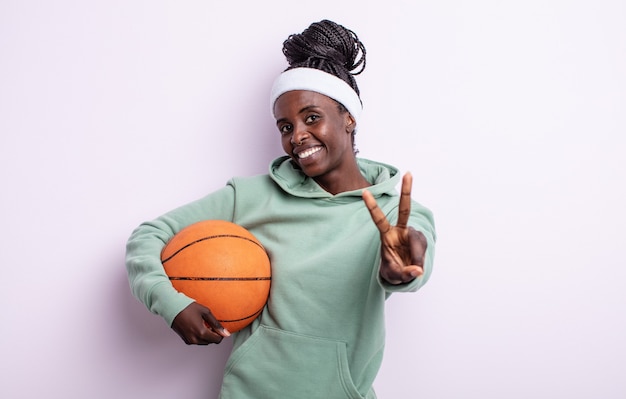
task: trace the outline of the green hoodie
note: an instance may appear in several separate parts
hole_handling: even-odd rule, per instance
[[[127,245],[127,267],[132,291],[152,312],[161,315],[168,324],[193,300],[174,290],[160,263],[160,250],[170,238],[184,227],[201,220],[216,219],[228,220],[247,228],[260,240],[268,252],[272,267],[272,282],[269,300],[262,314],[249,326],[234,334],[233,351],[227,363],[220,399],[306,399],[375,398],[372,385],[382,361],[384,342],[384,300],[393,292],[415,291],[427,281],[431,273],[434,253],[435,233],[431,211],[413,201],[409,224],[424,234],[428,242],[423,275],[408,284],[390,285],[379,278],[380,246],[379,234],[361,197],[361,190],[331,195],[293,166],[288,157],[282,157],[272,162],[268,175],[231,179],[223,189],[141,225],[132,234]],[[360,171],[372,185],[368,188],[391,223],[395,223],[399,198],[395,188],[400,183],[400,175],[394,167],[358,158]]]

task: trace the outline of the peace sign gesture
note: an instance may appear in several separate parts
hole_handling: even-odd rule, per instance
[[[362,194],[363,199],[380,233],[381,245],[381,258],[380,275],[387,282],[395,285],[409,282],[423,274],[424,258],[427,246],[427,241],[424,234],[407,225],[411,209],[411,197],[412,175],[408,173],[403,176],[397,223],[395,227],[391,225],[378,205],[373,195],[365,189]]]

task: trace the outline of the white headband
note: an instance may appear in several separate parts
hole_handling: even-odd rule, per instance
[[[339,78],[333,75],[314,68],[295,68],[283,72],[275,81],[271,90],[270,101],[271,112],[274,116],[274,105],[279,96],[289,91],[302,90],[313,91],[327,96],[337,101],[343,105],[353,117],[358,124],[362,109],[362,104],[358,95],[351,86]]]

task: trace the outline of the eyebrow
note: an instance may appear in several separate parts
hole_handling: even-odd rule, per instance
[[[308,105],[304,107],[297,113],[300,114],[312,109],[319,108],[319,106],[315,105]]]

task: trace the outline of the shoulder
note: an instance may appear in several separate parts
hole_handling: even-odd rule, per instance
[[[384,163],[362,158],[357,158],[358,165],[362,174],[372,185],[367,189],[376,197],[385,195],[394,197],[398,195],[395,187],[399,184],[401,177],[398,169],[395,167]]]
[[[240,193],[250,191],[254,192],[255,191],[264,190],[262,191],[273,189],[275,185],[269,175],[265,174],[261,174],[261,175],[233,177],[229,180],[228,185],[232,187],[236,193]]]

